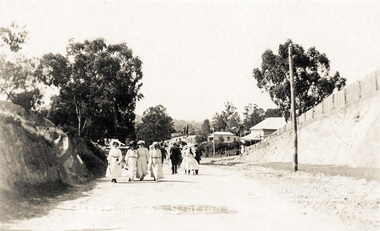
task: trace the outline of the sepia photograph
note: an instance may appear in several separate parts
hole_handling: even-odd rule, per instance
[[[79,231],[134,230],[190,231],[195,230],[317,230],[380,231],[380,0],[89,0],[0,0],[0,230],[56,230]]]

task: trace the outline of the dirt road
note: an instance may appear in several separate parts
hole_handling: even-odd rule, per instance
[[[164,168],[165,179],[155,183],[149,176],[143,181],[128,182],[124,179],[119,179],[118,183],[111,183],[109,179],[103,178],[92,183],[90,189],[85,186],[78,187],[80,197],[71,197],[67,195],[47,213],[31,219],[15,221],[14,223],[2,224],[1,229],[19,230],[149,230],[280,230],[354,230],[335,217],[317,213],[311,209],[291,202],[272,189],[267,188],[254,179],[246,177],[242,173],[224,170],[209,166],[201,166],[200,175],[185,175],[183,171],[171,176],[169,166],[165,163]]]

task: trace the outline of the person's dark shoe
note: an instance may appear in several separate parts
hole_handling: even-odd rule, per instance
[[[114,183],[117,183],[116,179],[115,178]]]
[[[195,170],[195,174],[198,175],[198,170]]]

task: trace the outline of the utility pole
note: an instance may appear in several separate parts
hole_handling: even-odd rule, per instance
[[[293,163],[294,171],[298,171],[298,149],[297,130],[297,122],[295,104],[295,96],[294,92],[295,90],[293,76],[293,57],[292,59],[293,52],[293,48],[291,43],[290,43],[288,48],[289,54],[289,71],[290,77],[291,97],[291,112],[292,120],[291,120],[293,131],[294,150],[293,159]]]
[[[213,127],[213,158],[215,158],[215,130]]]

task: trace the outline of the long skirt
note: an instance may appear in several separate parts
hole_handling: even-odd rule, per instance
[[[114,158],[112,158],[109,165],[107,171],[107,175],[105,175],[109,178],[114,179],[118,178],[122,176],[122,167],[120,163]]]
[[[141,157],[137,159],[137,168],[136,177],[138,178],[142,178],[146,176],[147,174],[147,161],[145,157]]]
[[[136,166],[137,160],[136,158],[129,158],[128,161],[128,173],[126,177],[127,177],[132,180],[134,180],[136,170]]]
[[[162,179],[164,178],[162,169],[161,160],[162,159],[153,159],[153,161],[152,161],[150,169],[151,173],[151,177],[154,177],[157,181],[158,179]]]
[[[191,155],[187,156],[186,155],[183,159],[182,163],[181,164],[181,168],[183,168],[185,170],[199,170],[199,165],[195,158]]]

